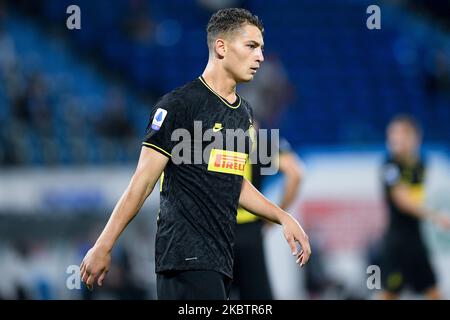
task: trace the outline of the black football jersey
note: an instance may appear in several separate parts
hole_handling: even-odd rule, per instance
[[[170,158],[162,177],[160,192],[160,210],[157,221],[156,250],[156,272],[175,270],[214,270],[232,278],[234,235],[236,223],[236,215],[243,179],[244,169],[252,144],[250,135],[246,134],[252,126],[252,112],[247,102],[238,95],[235,103],[230,103],[210,88],[203,78],[199,78],[163,96],[156,104],[152,111],[143,145],[159,152]]]

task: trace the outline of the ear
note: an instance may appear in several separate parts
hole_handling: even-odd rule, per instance
[[[226,44],[224,39],[218,38],[217,40],[216,38],[214,45],[214,49],[216,54],[219,58],[223,58],[225,56],[226,50]]]

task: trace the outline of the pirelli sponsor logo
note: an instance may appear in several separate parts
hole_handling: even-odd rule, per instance
[[[244,176],[244,171],[245,165],[249,154],[237,152],[225,150],[216,149],[212,149],[211,152],[208,165],[208,171],[211,171],[225,173],[239,175]]]

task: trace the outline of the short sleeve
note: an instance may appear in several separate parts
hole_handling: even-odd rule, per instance
[[[181,103],[178,99],[173,99],[170,97],[165,96],[156,104],[151,113],[142,145],[153,149],[168,157],[171,157],[171,152],[175,144],[171,139],[173,131],[181,127],[180,120],[184,117],[181,113],[183,109]]]
[[[382,171],[382,176],[383,184],[387,187],[392,187],[400,183],[401,179],[401,174],[400,169],[398,165],[394,163],[387,163],[383,166]]]

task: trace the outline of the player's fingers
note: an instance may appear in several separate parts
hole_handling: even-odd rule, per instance
[[[296,263],[299,264],[300,264],[301,260],[302,262],[303,254],[303,250],[301,250],[301,251],[297,256],[297,258]]]
[[[297,255],[297,249],[296,244],[293,237],[291,237],[287,239],[289,246],[290,246],[292,255]]]
[[[302,258],[301,266],[304,266],[309,260],[309,255],[304,255]]]
[[[87,270],[83,270],[85,271],[81,274],[81,278],[82,282],[86,283],[88,278],[90,274]]]
[[[84,275],[83,274],[85,271],[85,267],[86,269],[85,265],[84,261],[83,261],[80,266],[80,275]]]
[[[92,290],[94,282],[95,282],[96,274],[90,274],[86,282],[86,284],[88,288],[88,289]]]
[[[105,272],[102,272],[98,279],[97,283],[100,287],[101,285],[102,287],[103,281],[107,273],[107,271],[103,271]]]
[[[304,266],[308,261],[310,257],[311,252],[309,248],[308,250],[305,250],[302,256],[301,266]]]

